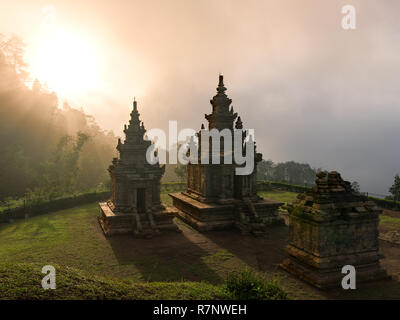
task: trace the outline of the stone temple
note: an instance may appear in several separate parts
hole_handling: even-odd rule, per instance
[[[163,205],[160,200],[160,180],[165,170],[165,165],[161,166],[158,164],[149,164],[146,159],[146,152],[152,141],[144,139],[144,135],[146,131],[143,122],[140,121],[136,101],[134,101],[130,121],[128,126],[125,125],[124,132],[126,136],[123,144],[119,138],[117,148],[120,155],[119,159],[114,158],[108,170],[111,176],[112,188],[112,195],[109,201],[100,203],[101,215],[99,219],[100,224],[106,236],[123,233],[131,233],[136,236],[144,236],[148,237],[163,231],[171,230],[175,231],[179,230],[172,220],[176,213],[172,208],[168,208]]]
[[[201,131],[198,132],[198,164],[188,163],[187,189],[185,192],[169,194],[173,200],[173,204],[178,210],[178,217],[196,229],[202,231],[231,228],[238,228],[243,232],[257,235],[265,232],[266,226],[283,221],[278,215],[278,208],[282,203],[264,199],[258,196],[256,180],[257,174],[257,163],[262,160],[262,155],[256,152],[254,145],[254,171],[248,175],[235,175],[235,168],[240,166],[233,161],[231,165],[223,162],[225,140],[220,143],[220,164],[207,164],[201,163]],[[234,149],[233,134],[234,128],[242,131],[242,142],[243,150],[245,145],[244,138],[243,123],[231,106],[231,101],[225,93],[226,89],[223,82],[223,76],[220,75],[216,94],[210,102],[212,106],[212,113],[205,115],[208,125],[208,130],[216,129],[220,131],[224,129],[230,130],[232,142],[232,154]],[[210,156],[213,149],[210,144],[209,148]],[[204,124],[201,129],[204,130]]]
[[[311,191],[298,195],[298,199],[288,206],[289,216],[289,243],[286,249],[289,256],[281,265],[282,268],[319,288],[342,288],[341,282],[345,274],[341,273],[343,265],[354,265],[356,272],[356,284],[369,281],[380,280],[388,277],[385,271],[380,266],[379,260],[383,257],[379,252],[378,229],[380,209],[369,198],[353,191],[350,184],[342,179],[339,173],[333,171],[328,174],[321,172],[317,174],[316,184]]]

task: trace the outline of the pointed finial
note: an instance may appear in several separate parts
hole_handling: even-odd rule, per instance
[[[206,129],[205,128],[204,124],[202,124],[201,127],[202,130]]]
[[[133,107],[135,112],[136,110],[137,112],[137,102],[134,96]]]
[[[226,89],[224,86],[223,79],[223,75],[221,74],[219,74],[219,81],[217,89],[217,92],[221,94],[225,94],[223,93],[227,90]]]
[[[237,119],[235,126],[236,129],[243,129],[243,126],[240,115]]]

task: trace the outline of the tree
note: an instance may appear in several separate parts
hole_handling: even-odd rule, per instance
[[[40,196],[48,196],[47,192],[86,192],[96,187],[101,183],[106,184],[109,180],[107,169],[112,159],[116,154],[116,147],[117,139],[113,133],[103,131],[95,122],[92,117],[87,116],[84,112],[66,104],[62,110],[58,108],[59,103],[57,95],[37,80],[30,79],[26,71],[26,64],[24,60],[24,43],[19,37],[6,37],[0,34],[0,145],[3,146],[0,155],[0,181],[8,181],[0,185],[0,200],[9,197],[22,197],[27,195]],[[83,137],[90,135],[90,139]]]
[[[400,197],[400,178],[398,174],[395,175],[395,176],[393,185],[390,187],[389,191],[393,196],[394,201],[399,201]]]
[[[25,44],[21,38],[17,35],[13,35],[8,38],[1,34],[0,35],[0,62],[3,67],[7,67],[8,71],[14,74],[14,80],[19,80],[20,83],[23,83],[27,78],[28,74],[26,70],[27,65],[24,59]]]
[[[274,165],[273,161],[271,160],[263,160],[258,164],[257,169],[257,179],[260,180],[265,181],[269,181],[273,179]]]
[[[273,181],[283,181],[290,184],[303,185],[313,185],[315,180],[315,176],[317,172],[316,169],[311,168],[310,164],[302,163],[298,163],[294,161],[287,161],[289,162],[280,163],[276,165],[273,174]]]
[[[38,192],[43,193],[50,196],[50,197],[60,195],[64,193],[72,193],[77,191],[77,179],[79,171],[79,158],[83,147],[90,137],[82,132],[78,132],[75,138],[67,135],[61,138],[57,146],[53,159],[45,161],[41,166],[42,168],[40,176],[40,186]]]
[[[287,162],[274,164],[271,160],[263,160],[258,164],[257,171],[257,179],[262,180],[266,180],[278,182],[282,182],[291,184],[304,185],[313,185],[315,180],[315,176],[319,169],[312,168],[309,164],[303,163],[298,163],[294,161],[289,161]]]

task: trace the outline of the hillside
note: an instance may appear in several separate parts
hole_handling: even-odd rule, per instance
[[[42,265],[38,264],[26,263],[12,264],[3,262],[0,266],[0,299],[86,299],[216,299],[227,298],[222,286],[216,286],[202,282],[147,282],[137,283],[129,281],[112,280],[97,276],[91,275],[83,271],[70,267],[55,265],[56,271],[56,284],[57,286],[55,290],[44,290],[41,285],[41,281],[44,276],[41,272]]]

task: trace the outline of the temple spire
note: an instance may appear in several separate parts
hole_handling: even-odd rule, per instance
[[[223,76],[221,73],[219,76],[219,81],[217,89],[218,94],[220,94],[225,95],[225,91],[227,90],[225,86],[224,85],[223,80]]]
[[[126,137],[125,141],[138,143],[140,141],[144,141],[143,136],[146,131],[144,125],[144,123],[140,121],[140,114],[138,110],[137,103],[136,99],[134,97],[133,105],[133,109],[130,114],[130,117],[129,124],[124,126],[124,132],[126,136]]]
[[[212,108],[212,114],[206,114],[205,117],[209,123],[208,127],[211,129],[215,128],[219,130],[225,129],[226,128],[231,129],[235,128],[233,123],[237,116],[237,113],[234,112],[232,107],[230,110],[230,107],[232,100],[225,94],[226,88],[223,81],[223,75],[220,74],[217,88],[217,93],[210,101]]]
[[[137,102],[134,96],[133,107],[134,109],[132,110],[137,111]]]

